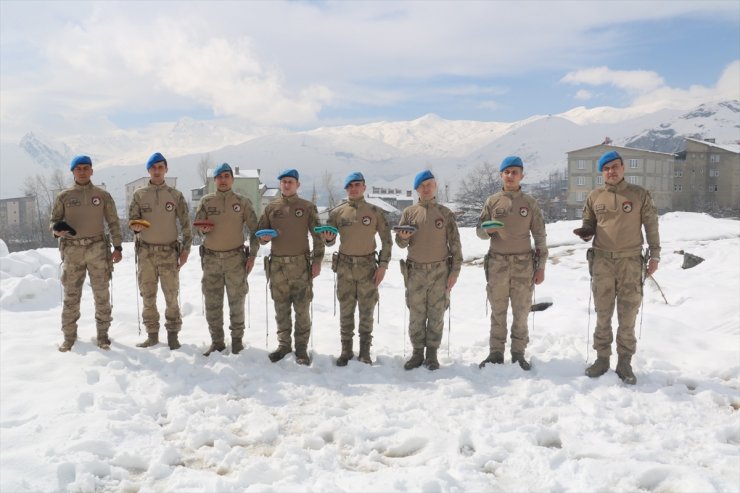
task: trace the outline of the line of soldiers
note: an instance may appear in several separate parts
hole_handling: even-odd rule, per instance
[[[310,304],[313,298],[313,279],[320,274],[325,247],[341,240],[332,258],[332,269],[337,275],[337,295],[340,305],[341,352],[335,365],[345,367],[354,356],[355,314],[358,310],[359,361],[370,365],[374,310],[391,256],[391,230],[382,210],[364,200],[365,180],[360,172],[352,172],[344,182],[348,200],[331,211],[326,225],[321,225],[315,204],[298,196],[299,172],[291,168],[279,174],[280,196],[267,206],[258,220],[250,200],[232,191],[234,176],[231,167],[225,162],[213,171],[216,192],[205,195],[198,205],[193,225],[204,238],[200,249],[203,294],[211,344],[204,355],[226,350],[223,313],[224,289],[229,303],[231,353],[242,352],[245,323],[244,306],[248,282],[260,245],[271,243],[271,253],[263,259],[276,314],[278,347],[267,356],[275,363],[294,351],[296,364],[310,365],[308,346],[311,330]],[[660,252],[657,213],[649,191],[624,181],[624,163],[614,150],[602,155],[597,165],[604,178],[604,186],[591,192],[584,205],[582,226],[573,232],[585,241],[594,241],[587,255],[597,318],[593,344],[598,357],[585,374],[595,378],[609,371],[613,335],[611,321],[616,301],[619,324],[617,331],[618,375],[627,384],[637,383],[630,362],[636,348],[634,328],[645,278],[657,270]],[[479,365],[504,363],[509,303],[513,317],[510,333],[511,362],[530,371],[525,352],[529,340],[527,319],[535,285],[543,282],[548,255],[544,218],[535,199],[521,190],[525,164],[518,156],[509,156],[500,163],[502,190],[486,199],[476,229],[477,237],[490,242],[484,268],[491,311],[489,354]],[[401,266],[409,312],[409,336],[413,351],[403,368],[410,370],[424,365],[432,371],[440,367],[437,352],[443,336],[444,315],[462,266],[462,249],[454,212],[436,201],[437,181],[430,170],[417,173],[413,185],[420,200],[404,210],[398,225],[394,227],[396,246],[409,251]],[[122,259],[120,226],[112,196],[91,183],[92,161],[88,156],[77,156],[69,164],[76,184],[58,195],[51,215],[51,229],[59,239],[63,268],[62,353],[71,350],[76,339],[81,289],[88,272],[95,300],[98,347],[109,350],[108,330],[112,319],[109,287],[113,266]],[[171,351],[180,348],[179,270],[188,260],[193,236],[184,195],[166,184],[167,160],[157,152],[145,164],[151,180],[147,186],[136,191],[129,208],[129,228],[134,232],[138,287],[143,301],[142,316],[148,338],[136,346],[149,348],[159,343],[159,315],[156,304],[158,282],[164,295],[167,342]],[[644,257],[642,227],[646,233],[649,250]],[[377,252],[376,235],[382,246]]]

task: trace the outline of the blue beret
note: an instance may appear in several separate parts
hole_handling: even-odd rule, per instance
[[[419,185],[420,186],[424,181],[435,178],[430,170],[424,170],[415,175],[413,186],[414,190],[418,189]]]
[[[344,182],[344,188],[346,189],[352,182],[356,182],[360,181],[364,183],[365,181],[364,176],[359,172],[354,172],[347,176]]]
[[[295,169],[285,169],[278,175],[277,179],[280,180],[283,178],[288,177],[295,178],[293,179],[299,180],[299,174],[297,170]]]
[[[231,167],[228,163],[223,163],[214,169],[213,176],[215,178],[219,175],[224,172],[229,172],[233,177],[233,171]]]
[[[520,157],[516,156],[507,156],[502,162],[498,171],[503,172],[506,168],[513,167],[518,167],[523,168],[524,166],[522,161]]]
[[[75,167],[80,164],[92,166],[92,162],[90,157],[85,155],[78,155],[73,158],[70,163],[70,170],[74,170]]]
[[[604,166],[608,163],[617,159],[622,160],[621,156],[615,151],[608,151],[602,155],[599,159],[598,164],[598,172],[602,172]]]
[[[146,169],[148,170],[156,163],[160,162],[164,162],[166,167],[167,166],[167,162],[163,155],[159,152],[155,152],[155,153],[151,155],[146,164]]]

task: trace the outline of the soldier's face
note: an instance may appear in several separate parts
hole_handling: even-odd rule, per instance
[[[615,185],[622,181],[624,174],[624,167],[621,160],[618,159],[606,164],[602,168],[602,174],[605,183],[611,185]]]
[[[225,192],[231,190],[234,180],[234,178],[230,171],[224,171],[215,177],[215,181],[216,187],[218,191]]]
[[[365,183],[360,181],[354,181],[349,184],[346,188],[348,198],[353,199],[358,199],[362,197],[366,189]]]
[[[152,184],[157,185],[161,185],[165,180],[165,175],[167,172],[167,167],[164,162],[159,162],[153,164],[148,170],[150,176],[150,180]]]
[[[292,196],[296,194],[300,185],[300,183],[295,178],[289,177],[283,177],[280,181],[280,188],[282,195],[288,197]]]
[[[437,184],[435,179],[429,179],[422,182],[417,189],[417,194],[418,192],[420,198],[424,200],[429,200],[435,197],[437,189]]]
[[[89,183],[93,172],[92,166],[84,164],[81,164],[76,166],[73,170],[73,174],[75,182],[82,185],[85,185]]]
[[[501,177],[503,185],[503,189],[506,191],[517,191],[520,187],[520,183],[524,177],[523,169],[517,166],[514,166],[507,168],[501,173]]]

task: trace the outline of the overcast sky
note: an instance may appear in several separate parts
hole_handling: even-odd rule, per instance
[[[537,114],[560,113],[577,106],[628,106],[646,103],[670,106],[693,99],[740,98],[740,3],[736,1],[555,1],[283,2],[279,1],[53,2],[0,0],[0,131],[4,142],[16,140],[30,130],[55,137],[137,127],[187,116],[199,119],[243,119],[253,124],[298,129],[337,124],[389,120],[411,120],[432,112],[444,118],[510,122]]]

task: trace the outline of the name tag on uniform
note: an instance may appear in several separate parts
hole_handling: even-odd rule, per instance
[[[72,199],[65,203],[65,206],[69,207],[73,207],[80,206],[80,201],[76,199]]]
[[[348,227],[352,225],[352,220],[344,218],[342,218],[339,223],[339,226],[342,227]]]
[[[494,212],[494,217],[502,217],[507,215],[506,213],[506,209],[502,208],[496,208]]]
[[[220,214],[220,211],[215,207],[208,207],[206,208],[208,216],[209,215],[216,215]]]
[[[594,209],[596,213],[605,213],[606,211],[606,205],[604,204],[595,204],[595,205]]]
[[[146,203],[141,205],[141,211],[144,212],[152,212],[152,208],[150,204]]]

